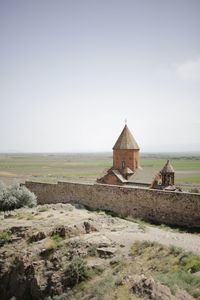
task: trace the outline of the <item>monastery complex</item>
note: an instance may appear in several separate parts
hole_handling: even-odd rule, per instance
[[[140,167],[140,148],[132,134],[127,125],[125,125],[113,148],[113,165],[102,178],[96,180],[98,183],[109,184],[115,185],[134,184],[134,175]],[[174,186],[175,172],[172,166],[168,160],[163,168],[156,176],[154,180],[150,186],[150,188],[161,189],[176,190],[176,187]]]
[[[59,181],[54,184],[38,182],[32,182],[26,181],[25,186],[37,195],[38,204],[59,203],[63,203],[80,204],[91,209],[98,209],[112,212],[121,217],[131,216],[131,217],[153,222],[159,224],[165,224],[200,228],[200,195],[196,193],[191,193],[185,192],[175,186],[175,172],[172,166],[168,160],[161,170],[158,173],[151,184],[147,183],[137,182],[136,177],[138,172],[143,172],[140,167],[140,148],[126,124],[113,147],[113,166],[109,168],[104,176],[100,178],[94,183],[87,183]]]

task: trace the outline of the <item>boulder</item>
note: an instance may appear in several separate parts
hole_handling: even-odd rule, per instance
[[[11,233],[16,235],[18,237],[25,238],[29,229],[30,229],[30,226],[14,226],[9,229]]]
[[[95,232],[97,232],[98,231],[97,226],[95,226],[93,222],[85,221],[83,224],[85,228],[86,233]]]
[[[105,258],[114,256],[117,250],[116,248],[108,247],[104,247],[100,248],[97,248],[97,252],[101,258],[102,257]]]
[[[34,233],[31,237],[30,235],[29,242],[36,242],[41,240],[45,238],[46,238],[46,234],[43,232],[38,232]]]

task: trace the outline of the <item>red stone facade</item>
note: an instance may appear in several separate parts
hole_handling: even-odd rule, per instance
[[[121,183],[118,179],[112,172],[108,172],[102,179],[100,182],[103,183],[113,185],[120,185]]]
[[[113,148],[113,165],[102,178],[101,178],[96,181],[100,183],[113,184],[111,185],[118,184],[116,185],[122,184],[126,184],[131,176],[132,176],[139,167],[139,150],[140,150],[138,145],[127,126],[128,125],[125,125]]]
[[[139,150],[129,149],[124,150],[116,149],[118,150],[113,150],[113,167],[116,169],[120,170],[129,167],[133,172],[139,168]]]

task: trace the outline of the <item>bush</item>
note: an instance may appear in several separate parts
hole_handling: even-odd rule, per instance
[[[88,255],[91,256],[97,256],[97,251],[98,245],[94,244],[90,244],[88,248]]]
[[[182,249],[173,245],[172,244],[169,248],[169,254],[171,254],[175,256],[175,257],[181,254],[183,251]]]
[[[74,257],[70,263],[67,267],[65,271],[65,277],[66,275],[65,282],[66,280],[66,285],[72,287],[79,283],[80,282],[85,280],[89,277],[87,264],[86,263],[81,257]]]
[[[145,241],[139,242],[141,241],[136,241],[131,247],[130,251],[130,255],[133,256],[139,256],[143,254],[144,254],[145,250],[150,247],[153,247],[157,245],[155,242]]]
[[[4,244],[8,243],[12,240],[12,236],[11,232],[7,231],[4,231],[0,233],[0,246],[4,245]]]
[[[179,261],[180,265],[184,266],[184,269],[189,272],[192,273],[199,272],[200,270],[200,256],[195,255],[191,255],[187,254],[189,255],[185,255],[185,257],[181,258],[180,263]]]
[[[0,183],[0,211],[7,211],[26,206],[31,207],[35,206],[37,204],[36,197],[33,193],[28,190],[25,186],[20,186],[20,185],[16,183],[12,185],[8,186],[4,185],[1,181]]]
[[[51,238],[52,238],[53,241],[57,244],[59,244],[62,240],[63,242],[64,237],[59,235],[60,234],[53,234]]]

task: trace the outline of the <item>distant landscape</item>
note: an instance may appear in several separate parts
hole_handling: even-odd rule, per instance
[[[27,154],[23,153],[12,154],[0,154],[0,180],[8,184],[14,181],[23,182],[26,180],[30,180],[46,182],[55,182],[59,180],[85,181],[89,182],[93,182],[105,172],[108,168],[112,166],[112,153],[72,153],[68,154],[50,153]],[[176,184],[187,190],[194,188],[200,188],[200,153],[142,153],[140,162],[141,168],[134,176],[134,181],[139,182],[145,182],[150,183],[164,165],[167,159],[170,159],[175,171]]]

